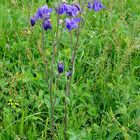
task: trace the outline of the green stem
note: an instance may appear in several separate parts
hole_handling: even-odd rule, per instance
[[[71,31],[69,32],[70,38],[70,43],[71,53],[71,57],[72,55],[73,46],[72,42],[73,44],[72,39],[72,32]]]
[[[56,46],[58,43],[57,44],[58,40],[58,33],[59,29],[58,31],[59,27],[59,22],[58,24],[59,20],[59,16],[58,14],[57,21],[57,26],[56,37],[57,38],[53,39],[53,50],[52,59],[51,66],[51,70],[50,77],[51,75],[50,79],[50,83],[49,90],[50,97],[51,111],[51,117],[52,131],[52,140],[54,140],[54,112],[55,100],[55,98],[53,102],[53,97],[52,88],[54,75],[54,71],[55,57],[55,52]]]
[[[69,87],[67,87],[68,89],[67,94],[69,97],[70,93],[70,89],[73,75],[74,66],[76,54],[76,52],[78,48],[78,44],[80,35],[80,30],[81,32],[80,27],[81,23],[80,22],[78,28],[77,32],[77,36],[76,41],[73,52],[71,60],[71,70],[72,74],[69,78],[69,82],[67,86]],[[83,11],[84,7],[86,1],[83,1],[81,11]],[[81,14],[80,12],[80,16],[81,18]]]
[[[29,27],[30,29],[30,0],[28,0],[28,17]]]
[[[64,113],[65,111],[64,116],[64,140],[67,140],[67,93],[65,93],[64,104]],[[68,80],[67,83],[68,85]],[[66,90],[68,90],[67,88]]]
[[[57,51],[58,49],[57,54],[60,58],[59,48],[60,50],[60,42],[62,35],[64,26],[65,26],[64,22],[62,25],[61,31],[60,29],[60,34],[58,42],[58,48]]]
[[[42,34],[42,48],[43,52],[45,47],[43,46],[45,45],[44,40],[44,30],[41,24]]]
[[[67,98],[70,94],[70,90],[72,78],[74,66],[74,63],[76,55],[76,51],[78,47],[79,38],[80,34],[80,27],[79,25],[78,30],[76,42],[72,56],[71,61],[71,70],[72,74],[69,78],[68,80],[67,78],[67,85],[66,86],[67,88],[66,89],[65,100],[64,104],[65,102],[64,107],[65,112],[64,117],[64,140],[67,140],[67,107],[68,109],[67,104],[67,99],[66,101]],[[72,48],[72,36],[70,33],[70,40],[71,44],[70,42]]]
[[[73,73],[75,60],[76,54],[77,48],[78,50],[78,45],[80,34],[80,24],[79,24],[77,32],[77,36],[75,46],[74,47],[74,51],[72,45],[72,34],[70,31],[70,39],[71,51],[73,50],[73,55],[72,53],[71,64],[71,69],[72,75],[68,78],[70,79],[67,79],[66,91],[65,95],[64,108],[64,114],[65,112],[64,117],[64,140],[67,140],[67,123],[68,125],[67,120],[67,115],[68,111],[67,102],[67,98],[70,94],[70,88],[71,86]],[[83,10],[85,2],[84,0],[82,7],[82,11]]]
[[[59,13],[57,16],[57,24],[56,37],[56,41],[57,51],[57,55],[58,53],[59,49],[58,51],[59,47],[58,35],[59,29]]]
[[[53,53],[51,67],[51,72],[50,76],[51,74],[50,81],[50,85],[49,90],[50,98],[51,112],[51,119],[52,129],[51,133],[52,131],[52,140],[54,140],[54,115],[53,102],[52,88],[53,78],[53,66],[55,58],[55,46],[53,46]]]
[[[76,53],[78,46],[79,39],[80,33],[80,25],[79,25],[77,33],[77,37],[75,46],[73,52],[73,54],[71,60],[71,70],[72,74],[69,78],[68,89],[67,94],[69,97],[70,93],[70,88],[73,75],[74,65],[75,61]]]

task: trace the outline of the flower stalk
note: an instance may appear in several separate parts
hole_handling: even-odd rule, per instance
[[[65,93],[65,98],[64,98],[64,140],[67,140],[67,92]],[[68,85],[68,81],[67,81],[67,85]],[[68,88],[66,89],[68,91]],[[68,86],[67,87],[68,87]]]
[[[53,81],[54,75],[54,71],[55,57],[56,52],[55,51],[56,47],[58,44],[58,39],[59,25],[59,14],[57,17],[57,25],[56,36],[54,40],[53,38],[53,47],[52,58],[51,67],[50,80],[50,84],[49,91],[50,97],[51,111],[51,117],[52,121],[51,119],[52,125],[52,140],[54,140],[54,109],[56,97],[53,95],[52,90]]]
[[[28,0],[28,20],[30,22],[30,0]],[[31,27],[29,26],[29,27]],[[30,24],[29,24],[30,25]]]
[[[44,30],[41,24],[41,28],[42,38],[42,48],[43,52],[45,48],[44,35]]]
[[[51,71],[50,76],[51,74],[50,81],[49,90],[50,98],[51,112],[51,121],[52,131],[51,129],[52,136],[52,140],[54,140],[54,113],[53,100],[52,86],[53,82],[53,66],[55,59],[55,47],[53,44],[53,53],[51,67]]]

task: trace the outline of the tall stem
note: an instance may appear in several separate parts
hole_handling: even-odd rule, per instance
[[[72,56],[73,45],[72,36],[72,32],[71,31],[69,32],[70,38],[70,42],[71,54]]]
[[[66,91],[65,95],[64,108],[64,114],[65,112],[64,117],[64,140],[67,140],[67,111],[68,113],[67,109],[68,111],[67,102],[67,98],[70,94],[70,90],[72,79],[74,67],[75,59],[76,55],[76,51],[78,47],[78,45],[80,34],[80,25],[78,26],[77,35],[76,42],[74,47],[74,51],[73,49],[72,39],[72,34],[70,31],[70,39],[71,53],[72,51],[73,50],[71,61],[71,71],[72,75],[68,78],[67,79]],[[84,8],[85,0],[82,5],[82,10]]]
[[[41,24],[42,34],[42,48],[43,52],[45,47],[44,46],[45,43],[44,42],[44,30]]]
[[[73,52],[71,60],[71,71],[72,73],[70,77],[69,76],[69,81],[67,87],[68,85],[67,90],[68,88],[67,93],[68,97],[70,94],[70,89],[73,75],[74,65],[75,61],[76,53],[78,46],[79,39],[80,35],[80,24],[81,26],[80,22],[78,28],[77,32],[77,36],[76,41]],[[82,6],[81,11],[83,11],[85,3],[86,3],[86,0],[85,0],[82,2]],[[81,18],[81,14],[80,12],[80,16]]]
[[[56,40],[57,52],[56,51],[57,55],[59,51],[59,42],[58,37],[59,33],[58,35],[59,31],[59,22],[60,16],[59,18],[60,15],[58,13],[57,18],[57,23],[56,36]]]
[[[50,80],[50,84],[49,91],[50,97],[51,111],[51,117],[52,131],[52,140],[54,140],[54,115],[53,102],[52,88],[53,78],[53,67],[55,56],[55,45],[53,48],[53,53],[51,67],[51,72],[50,76],[51,74]]]
[[[71,70],[72,74],[69,78],[69,81],[67,87],[68,85],[67,89],[68,87],[67,94],[69,97],[70,93],[70,88],[73,74],[74,66],[75,61],[76,53],[78,46],[79,39],[80,33],[80,27],[79,25],[77,33],[77,37],[75,45],[72,56],[71,61]]]
[[[41,41],[42,45],[41,43],[42,46],[39,50],[40,53],[43,61],[44,63],[44,65],[45,77],[46,75],[45,79],[48,84],[48,72],[47,68],[48,62],[47,62],[44,49],[45,49],[45,43],[44,34],[44,30],[42,26],[42,24],[40,24],[41,30],[41,35],[42,41],[41,39],[42,43]]]
[[[59,37],[58,44],[57,43],[58,48],[57,51],[58,49],[57,54],[58,56],[59,54],[60,44],[61,36],[62,38],[63,29],[65,24],[63,22],[62,27],[63,28],[61,28]]]
[[[29,22],[29,25],[30,25],[30,0],[28,0],[28,22]],[[29,27],[30,27],[30,26]]]
[[[72,78],[74,66],[74,63],[76,55],[76,51],[78,47],[79,38],[80,34],[80,27],[79,25],[77,33],[77,37],[74,49],[71,60],[71,69],[72,75],[68,78],[70,79],[67,79],[66,91],[65,95],[64,108],[64,114],[65,112],[64,117],[64,140],[67,140],[67,98],[70,94],[70,89]],[[71,50],[72,48],[72,34],[70,34],[70,40],[71,44],[70,42],[71,46]]]
[[[66,100],[67,96],[67,92],[65,93],[64,104],[64,140],[67,140],[67,98]],[[69,87],[67,86],[68,84],[68,80],[67,83],[66,87]],[[67,89],[66,89],[67,91],[69,90]]]
[[[50,97],[51,111],[51,117],[52,131],[52,140],[54,140],[54,103],[55,101],[53,101],[53,98],[52,88],[54,75],[54,71],[53,67],[54,69],[55,59],[55,51],[58,40],[58,33],[59,29],[58,31],[59,25],[58,21],[59,23],[59,16],[58,14],[57,21],[57,25],[56,38],[54,39],[53,37],[53,48],[52,57],[51,66],[51,70],[50,77],[51,75],[50,79],[50,83],[49,90]],[[54,99],[55,100],[55,97]]]

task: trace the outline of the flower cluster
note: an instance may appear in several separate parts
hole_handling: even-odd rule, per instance
[[[79,23],[81,19],[79,18],[73,18],[77,16],[78,16],[79,12],[81,12],[81,9],[79,4],[77,3],[72,3],[71,5],[64,3],[60,3],[58,7],[56,7],[56,10],[57,14],[61,15],[64,14],[65,14],[71,18],[66,18],[66,22],[65,20],[66,24],[66,28],[70,31],[75,28],[78,28],[78,23]]]
[[[88,6],[87,4],[88,9],[92,10],[92,9],[96,12],[98,12],[100,10],[105,8],[105,7],[101,2],[100,4],[99,0],[95,0],[92,2],[88,2]]]
[[[56,12],[60,15],[65,14],[71,17],[76,17],[79,13],[81,10],[81,9],[78,3],[72,3],[71,5],[64,3],[60,3],[58,7],[56,7]]]
[[[64,14],[68,16],[70,18],[66,18],[65,23],[66,21],[66,27],[68,30],[69,31],[74,30],[72,29],[78,28],[78,24],[81,20],[81,18],[77,18],[78,14],[82,11],[79,4],[75,2],[71,3],[73,4],[68,4],[65,2],[60,3],[56,8],[55,7],[56,12],[58,15],[62,15]],[[45,4],[44,6],[38,9],[34,16],[31,17],[30,20],[31,25],[33,26],[35,25],[37,20],[41,19],[42,21],[42,25],[44,29],[45,30],[47,31],[48,29],[52,29],[52,27],[50,17],[52,10],[52,8],[48,8],[47,4],[46,6]],[[87,7],[89,8],[87,9],[93,10],[97,12],[102,9],[106,7],[98,0],[94,0],[90,2],[89,1]]]
[[[80,22],[81,18],[74,18],[72,19],[66,18],[66,28],[70,31],[75,28],[78,28],[78,23]]]
[[[52,8],[48,8],[48,6],[46,5],[42,6],[44,7],[39,8],[35,14],[35,15],[30,18],[31,25],[34,26],[37,20],[41,19],[42,21],[42,25],[45,31],[46,30],[47,32],[48,29],[52,29],[51,20],[50,19],[50,15],[52,11]]]
[[[60,17],[60,15],[64,15],[68,16],[65,20],[66,28],[70,31],[76,28],[78,28],[78,25],[81,20],[82,19],[78,17],[79,13],[82,11],[79,4],[75,2],[71,3],[73,4],[68,4],[66,3],[68,2],[64,1],[61,3],[56,7],[55,8],[56,12]],[[31,25],[33,26],[35,25],[37,20],[41,20],[42,21],[42,25],[44,29],[45,30],[52,29],[52,27],[50,17],[52,10],[52,8],[48,8],[48,7],[49,6],[45,5],[38,9],[34,16],[31,17],[30,20]],[[87,7],[89,10],[93,10],[97,12],[102,9],[106,7],[98,0],[93,0],[90,2],[88,2]],[[64,72],[64,66],[62,62],[59,62],[58,65],[58,72],[59,74]],[[70,71],[66,73],[68,79],[72,74],[72,72]]]

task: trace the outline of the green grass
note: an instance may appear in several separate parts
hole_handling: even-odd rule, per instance
[[[81,34],[80,45],[77,54],[75,65],[74,81],[72,85],[71,95],[69,101],[68,134],[70,140],[140,140],[140,19],[139,0],[123,0],[119,2],[118,0],[102,1],[107,8],[99,13],[91,12],[88,14],[87,21]],[[1,0],[0,5],[0,140],[50,140],[50,106],[48,88],[44,76],[44,68],[42,59],[39,52],[39,48],[41,47],[41,31],[39,25],[32,29],[30,29],[29,22],[28,5],[27,0],[23,1],[24,0]],[[55,140],[63,140],[63,133],[64,129],[63,120],[63,101],[64,93],[62,89],[64,88],[65,74],[63,74],[60,83],[60,90],[55,91],[58,96],[56,101],[55,114],[55,127],[56,131],[55,136]],[[69,42],[67,33],[63,32],[61,43],[61,58],[67,68],[70,55]],[[51,58],[51,33],[47,32],[45,35],[45,54],[49,62]],[[32,0],[31,2],[32,6],[30,8],[32,16],[37,8],[46,3],[43,1]]]

